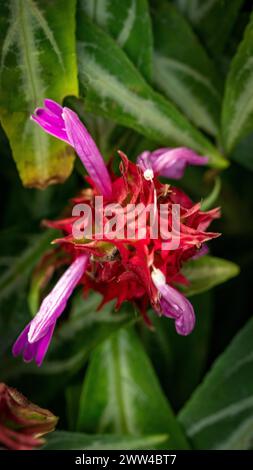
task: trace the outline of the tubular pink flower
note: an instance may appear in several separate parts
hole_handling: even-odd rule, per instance
[[[172,287],[166,284],[166,280],[164,274],[158,269],[154,269],[151,275],[154,284],[158,290],[160,297],[160,305],[163,315],[164,315],[175,320],[175,325],[177,333],[181,335],[185,336],[191,333],[195,325],[195,316],[193,308],[190,302],[178,291]]]
[[[93,139],[75,112],[65,106],[64,108],[57,103],[47,98],[44,102],[44,108],[37,108],[31,118],[33,120],[43,128],[46,132],[71,145],[75,150],[93,181],[99,190],[104,196],[109,197],[111,196],[112,190],[111,180],[102,156],[99,151]]]
[[[77,258],[69,267],[62,276],[48,296],[44,299],[38,312],[32,321],[27,325],[14,344],[12,351],[14,356],[17,356],[23,352],[23,357],[26,362],[31,362],[34,358],[36,363],[40,366],[44,358],[50,343],[58,317],[62,314],[66,306],[68,300],[74,289],[81,279],[87,267],[89,257],[86,255],[82,255]]]
[[[142,152],[137,158],[137,163],[141,169],[145,172],[149,171],[153,171],[154,174],[162,176],[173,179],[179,179],[183,176],[186,166],[191,165],[205,165],[208,161],[208,157],[203,157],[196,154],[195,152],[188,148],[182,147],[172,149],[168,148],[164,148],[158,149],[152,152],[146,151]]]

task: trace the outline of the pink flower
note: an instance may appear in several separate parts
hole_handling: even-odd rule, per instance
[[[94,141],[85,127],[81,122],[76,113],[66,107],[62,107],[57,103],[51,100],[47,99],[44,102],[45,108],[37,108],[34,115],[31,116],[31,119],[38,123],[46,132],[66,142],[71,145],[79,156],[83,164],[96,186],[103,195],[107,197],[111,196],[112,189],[110,177],[102,156],[101,155]]]
[[[32,321],[27,325],[14,344],[12,351],[14,356],[17,356],[22,353],[25,361],[29,362],[34,359],[38,366],[40,366],[48,349],[58,317],[62,314],[66,306],[68,300],[74,289],[81,279],[84,273],[88,263],[88,255],[81,255],[72,263],[57,283],[48,296],[44,299],[38,312]]]
[[[145,151],[137,157],[137,163],[143,171],[147,174],[154,174],[162,176],[173,179],[179,179],[183,176],[186,166],[191,165],[204,165],[208,162],[208,158],[200,156],[190,149],[183,147],[177,148],[164,148],[158,149],[153,152]]]
[[[159,299],[161,311],[163,315],[175,320],[175,325],[177,333],[181,335],[185,336],[191,333],[194,327],[195,323],[195,316],[193,308],[191,304],[186,297],[174,288],[170,286],[166,283],[166,279],[164,275],[160,270],[155,268],[152,272],[151,276],[154,284],[158,290],[159,294]]]

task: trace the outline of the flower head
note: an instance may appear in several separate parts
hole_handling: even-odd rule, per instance
[[[181,189],[159,182],[158,175],[179,179],[182,175],[187,164],[199,165],[206,164],[208,158],[197,155],[190,149],[185,148],[169,149],[159,149],[153,152],[144,152],[137,158],[137,164],[131,162],[123,152],[119,151],[120,160],[120,177],[106,167],[94,141],[75,113],[68,108],[64,108],[50,100],[45,100],[45,108],[36,110],[32,118],[47,132],[65,141],[74,147],[90,176],[88,181],[91,187],[82,191],[71,203],[79,205],[83,203],[89,211],[79,219],[75,211],[71,211],[65,219],[54,221],[47,221],[47,225],[60,230],[63,235],[55,241],[63,251],[69,254],[73,262],[51,293],[44,300],[38,313],[21,334],[12,349],[15,356],[22,351],[25,361],[35,360],[40,366],[48,347],[58,318],[62,313],[68,299],[77,283],[82,283],[85,291],[92,289],[101,293],[103,297],[101,305],[115,298],[118,309],[125,300],[131,301],[138,307],[146,322],[151,323],[146,312],[150,303],[158,314],[174,319],[177,332],[182,335],[187,335],[194,329],[195,317],[192,305],[174,286],[184,285],[188,283],[181,270],[182,266],[189,260],[203,253],[202,245],[219,234],[206,231],[212,220],[220,216],[218,208],[204,213],[200,208],[200,203],[195,204]],[[175,205],[180,208],[177,227],[174,231],[176,235],[176,245],[164,244],[164,240],[173,233],[174,226],[173,209]],[[90,233],[85,232],[90,216],[96,215],[97,197],[101,200],[99,212],[99,224],[96,218],[90,225]],[[122,217],[113,229],[111,205]],[[83,226],[83,235],[77,237],[74,229]],[[159,220],[160,229],[156,234],[157,220]],[[105,231],[99,228],[101,224]],[[129,216],[131,221],[129,230]]]

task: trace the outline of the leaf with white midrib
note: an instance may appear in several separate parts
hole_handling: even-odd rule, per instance
[[[223,167],[227,165],[226,161],[213,146],[169,101],[149,87],[143,78],[124,53],[109,36],[89,21],[85,16],[80,16],[77,34],[78,41],[79,75],[81,87],[81,91],[85,96],[85,109],[96,114],[100,114],[128,127],[135,129],[161,145],[185,145],[204,155],[208,155],[211,166]]]
[[[79,7],[90,19],[113,37],[117,43],[126,53],[146,79],[150,81],[153,67],[152,60],[153,46],[152,29],[148,1],[146,0],[124,0],[124,3],[120,0],[80,0]]]
[[[169,435],[171,448],[189,448],[181,430],[176,421],[172,411],[158,383],[151,365],[133,328],[125,328],[114,334],[93,353],[87,373],[85,377],[81,394],[77,430],[87,432],[126,434],[138,436],[153,433],[164,433]],[[152,400],[155,395],[156,401]]]
[[[160,72],[155,76],[155,82],[161,90],[171,98],[178,102],[177,103],[193,121],[197,124],[201,123],[201,127],[205,129],[210,133],[216,135],[218,131],[217,123],[209,113],[207,103],[204,105],[199,96],[194,96],[190,87],[185,86],[184,79],[191,77],[195,82],[206,86],[214,97],[218,107],[220,103],[218,92],[212,87],[211,83],[207,82],[204,76],[199,75],[192,69],[191,69],[186,65],[158,54],[154,55],[154,65],[156,70]],[[180,80],[180,73],[182,78]]]
[[[252,373],[253,357],[252,337],[253,333],[253,320],[250,320],[225,351],[216,361],[211,370],[180,413],[179,419],[196,449],[232,449],[249,448],[253,441],[253,377]]]
[[[152,14],[154,37],[154,46],[155,50],[154,59],[154,64],[155,68],[154,81],[158,88],[183,111],[194,124],[213,135],[217,135],[219,127],[221,102],[221,84],[220,79],[214,64],[208,56],[204,48],[187,21],[173,5],[168,2],[159,4],[153,11]]]
[[[77,90],[77,79],[75,75],[76,70],[74,66],[74,32],[72,28],[74,17],[74,0],[70,0],[67,6],[67,13],[73,13],[73,16],[68,18],[69,32],[64,44],[59,35],[59,30],[55,30],[53,22],[57,11],[57,24],[62,25],[64,21],[62,14],[57,9],[57,5],[61,2],[57,0],[52,4],[46,4],[40,0],[11,0],[7,3],[1,0],[3,7],[5,11],[1,21],[1,34],[2,51],[0,76],[1,84],[0,107],[2,125],[9,139],[13,154],[23,183],[28,186],[44,187],[52,182],[61,181],[69,175],[73,162],[73,152],[66,152],[66,144],[58,141],[45,133],[36,125],[30,121],[29,117],[36,107],[41,106],[46,96],[61,101],[65,93],[74,94]],[[73,46],[73,53],[65,47],[72,42]],[[15,88],[15,102],[12,94]]]
[[[245,31],[243,39],[232,61],[226,83],[225,93],[223,105],[222,122],[223,139],[227,150],[230,152],[239,141],[253,130],[253,43],[253,12],[250,21]]]
[[[174,2],[180,10],[189,20],[196,30],[206,46],[214,57],[218,57],[222,52],[230,37],[231,32],[235,22],[236,22],[240,8],[244,2],[244,0],[174,0]]]
[[[64,450],[126,450],[134,449],[132,450],[144,449],[148,450],[157,448],[155,446],[165,443],[167,439],[167,435],[152,435],[136,437],[132,437],[128,435],[118,435],[98,434],[92,435],[80,433],[63,431],[57,431],[46,437],[46,443],[40,450],[55,450],[59,449]]]

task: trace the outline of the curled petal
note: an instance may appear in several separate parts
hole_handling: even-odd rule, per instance
[[[96,186],[104,196],[110,197],[112,191],[111,180],[107,169],[103,159],[93,139],[75,112],[64,106],[64,108],[52,100],[46,99],[44,102],[44,108],[37,108],[31,118],[44,129],[44,131],[71,145],[75,150],[93,181]]]
[[[57,319],[62,313],[66,306],[66,304],[74,289],[79,282],[86,268],[88,261],[87,255],[82,255],[77,258],[69,267],[62,276],[48,296],[43,301],[39,311],[31,322],[28,334],[29,343],[32,343],[43,337],[47,331],[49,326],[57,320]]]
[[[57,116],[60,117],[62,116],[62,111],[63,109],[61,105],[54,101],[50,99],[45,99],[44,102],[45,107]]]
[[[156,150],[152,152],[146,151],[139,155],[137,159],[137,164],[141,167],[144,172],[150,169],[156,174],[162,176],[173,179],[179,179],[183,176],[186,166],[191,165],[204,165],[208,163],[208,158],[200,156],[190,149],[185,147],[181,147],[177,148],[163,148]]]
[[[23,354],[23,358],[25,362],[30,362],[34,359],[37,365],[40,366],[42,363],[48,349],[52,337],[56,322],[53,323],[48,329],[47,333],[40,339],[34,343],[30,343],[28,339],[28,332],[30,327],[31,321],[25,328],[16,341],[12,349],[12,352],[15,357],[22,353]]]
[[[164,315],[175,320],[175,325],[177,333],[181,335],[185,336],[191,333],[195,325],[195,316],[193,308],[191,304],[186,297],[174,288],[170,286],[166,283],[165,277],[161,271],[155,268],[151,275],[154,283],[157,288],[160,295],[160,305],[163,315]]]
[[[45,106],[44,108],[37,108],[34,113],[31,117],[31,119],[41,126],[46,132],[70,144],[65,128],[65,124],[62,116],[63,108],[57,103],[51,100],[47,99],[43,101]]]
[[[63,117],[69,142],[74,148],[93,181],[103,195],[110,197],[112,191],[111,180],[103,159],[93,139],[85,127],[78,118],[77,114],[68,108],[63,108]]]
[[[17,356],[22,353],[25,362],[31,362],[34,358],[37,365],[41,365],[50,343],[57,319],[62,313],[71,294],[83,275],[88,263],[88,255],[82,255],[75,260],[59,280],[51,292],[43,301],[39,311],[31,322],[27,325],[14,344],[12,351],[14,356]]]
[[[27,337],[30,326],[30,322],[24,329],[19,336],[13,346],[12,351],[12,352],[15,357],[19,355],[23,351],[26,346],[27,341]]]

